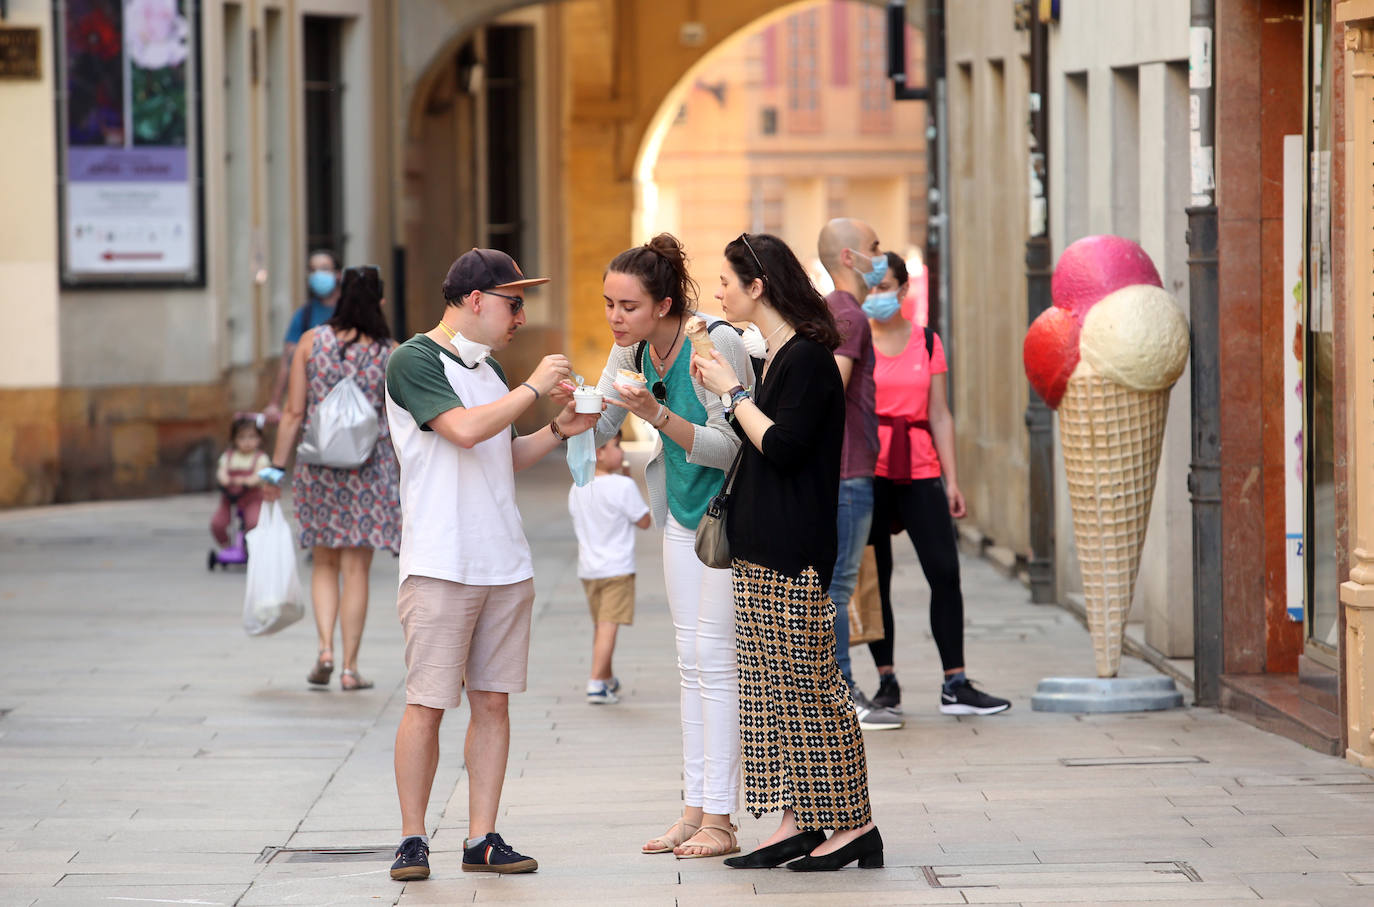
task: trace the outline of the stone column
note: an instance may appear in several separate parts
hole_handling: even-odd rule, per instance
[[[1347,135],[1346,178],[1346,295],[1348,336],[1346,392],[1348,420],[1348,514],[1351,555],[1349,580],[1342,585],[1340,597],[1344,607],[1346,630],[1344,650],[1348,760],[1374,769],[1374,358],[1374,279],[1370,278],[1374,262],[1374,205],[1365,176],[1374,166],[1374,28],[1374,0],[1348,0],[1337,5],[1336,17],[1346,25],[1345,111]]]

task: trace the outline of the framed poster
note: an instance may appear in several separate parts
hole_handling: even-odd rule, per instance
[[[203,207],[199,73],[199,0],[57,0],[55,11],[61,275],[63,286],[204,285]]]

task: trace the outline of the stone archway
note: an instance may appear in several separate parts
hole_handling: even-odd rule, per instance
[[[539,215],[552,223],[551,246],[542,266],[556,278],[541,332],[531,331],[511,353],[515,370],[553,348],[566,350],[584,375],[594,375],[603,361],[606,341],[601,316],[601,278],[607,261],[642,237],[632,236],[636,164],[648,134],[674,91],[707,54],[740,31],[785,14],[804,0],[665,0],[649,9],[637,0],[409,0],[398,10],[399,73],[404,121],[398,134],[396,191],[403,201],[396,234],[408,251],[410,279],[407,306],[412,327],[440,311],[432,287],[419,276],[436,268],[432,262],[470,246],[481,233],[474,220],[444,208],[444,198],[469,192],[477,199],[483,187],[464,180],[462,116],[466,116],[455,56],[471,34],[502,15],[538,5],[549,34],[557,38],[547,49],[545,76],[557,89],[548,112],[554,129],[543,152],[544,197],[549,203]],[[450,130],[452,154],[434,140],[434,128]]]

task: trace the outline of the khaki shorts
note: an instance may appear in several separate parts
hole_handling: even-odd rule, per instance
[[[593,622],[611,622],[624,625],[633,624],[635,592],[635,574],[629,574],[615,577],[587,580],[582,580]]]
[[[525,691],[534,587],[532,579],[513,584],[492,586],[468,585],[429,577],[410,575],[400,585],[397,606],[405,637],[406,703],[446,710],[459,706],[463,684],[472,690],[510,693]]]

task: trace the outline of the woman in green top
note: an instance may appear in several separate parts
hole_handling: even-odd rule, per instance
[[[656,427],[659,441],[645,474],[656,525],[664,527],[663,552],[666,591],[674,622],[681,687],[685,810],[667,831],[643,845],[643,853],[674,853],[680,858],[716,857],[739,851],[730,817],[739,800],[740,750],[734,611],[730,570],[705,568],[694,552],[695,531],[711,497],[718,492],[740,442],[726,420],[722,401],[695,381],[690,374],[691,346],[686,337],[686,322],[695,315],[697,286],[688,275],[684,250],[673,236],[661,233],[648,243],[623,252],[610,263],[604,278],[606,314],[615,342],[598,385],[609,405],[595,429],[598,445],[618,431],[628,411]],[[721,321],[710,333],[711,340],[736,370],[752,384],[750,361],[737,331]],[[625,385],[621,372],[644,374],[646,388]]]

